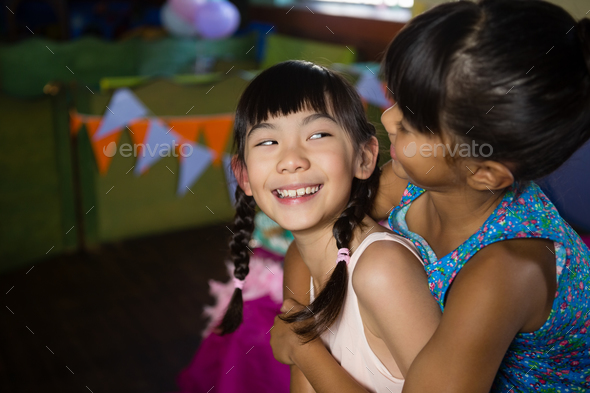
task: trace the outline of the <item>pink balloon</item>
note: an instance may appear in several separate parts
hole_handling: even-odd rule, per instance
[[[183,20],[192,24],[194,19],[194,16],[199,5],[204,4],[207,0],[168,0],[171,8],[177,16]]]
[[[199,6],[195,13],[194,26],[199,34],[204,38],[213,39],[218,39],[230,36],[236,31],[240,23],[240,15],[236,6],[232,3],[226,0],[207,2]]]

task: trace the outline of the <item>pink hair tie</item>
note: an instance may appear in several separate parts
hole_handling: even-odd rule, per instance
[[[344,261],[342,262],[344,262],[348,265],[350,261],[349,249],[347,248],[341,248],[338,250],[337,263]]]
[[[235,288],[243,289],[243,288],[245,281],[246,280],[241,280],[235,277],[233,278],[234,282]]]

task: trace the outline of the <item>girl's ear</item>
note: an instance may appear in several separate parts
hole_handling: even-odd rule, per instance
[[[379,151],[379,145],[378,141],[376,137],[372,136],[370,140],[365,143],[361,148],[355,173],[355,177],[362,180],[369,178],[373,172],[377,164],[377,160]]]
[[[491,190],[490,191],[503,189],[511,185],[514,181],[514,177],[510,169],[504,164],[492,160],[478,161],[474,160],[467,164],[468,168],[472,173],[467,173],[466,176],[467,184],[472,188],[481,191]]]
[[[237,155],[233,155],[231,162],[231,167],[239,186],[244,192],[248,196],[253,196],[252,191],[250,186],[248,174],[244,164],[238,161]]]

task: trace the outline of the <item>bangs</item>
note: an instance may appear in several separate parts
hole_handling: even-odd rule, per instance
[[[403,114],[405,120],[414,128],[423,133],[440,133],[441,125],[440,113],[443,107],[447,90],[446,82],[448,73],[452,65],[455,54],[466,42],[480,19],[480,12],[476,4],[469,2],[454,2],[439,5],[411,20],[392,41],[383,60],[381,69],[395,100]]]
[[[272,117],[293,114],[303,110],[309,110],[328,115],[328,108],[326,104],[326,95],[330,88],[328,84],[329,78],[326,72],[319,66],[303,66],[294,61],[267,70],[263,75],[252,82],[244,93],[242,100],[244,105],[239,107],[236,116],[246,123],[248,128],[265,121]]]
[[[238,157],[242,159],[247,131],[252,127],[273,117],[285,116],[307,110],[332,116],[351,138],[352,143],[356,147],[375,133],[374,128],[368,123],[360,97],[352,85],[335,72],[306,61],[293,60],[280,63],[269,68],[257,76],[246,89],[241,97],[236,110],[234,125],[234,142],[237,148]]]

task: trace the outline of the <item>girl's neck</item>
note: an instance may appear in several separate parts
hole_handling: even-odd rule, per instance
[[[501,201],[507,190],[482,192],[468,188],[446,192],[431,191],[425,194],[425,200],[419,205],[421,212],[414,210],[408,220],[416,225],[409,226],[410,230],[423,236],[432,247],[439,258],[455,249],[472,235],[477,232]],[[419,217],[425,217],[421,223]]]
[[[309,270],[313,279],[314,291],[316,295],[322,290],[329,279],[332,271],[336,264],[336,260],[338,249],[336,241],[333,235],[333,225],[329,224],[318,228],[310,229],[303,231],[293,232],[294,239],[300,254]],[[354,232],[349,247],[354,250],[369,233],[362,233],[360,228],[357,227]],[[363,221],[364,226],[372,226],[377,224],[372,220],[367,215]],[[374,228],[370,233],[375,232]]]

